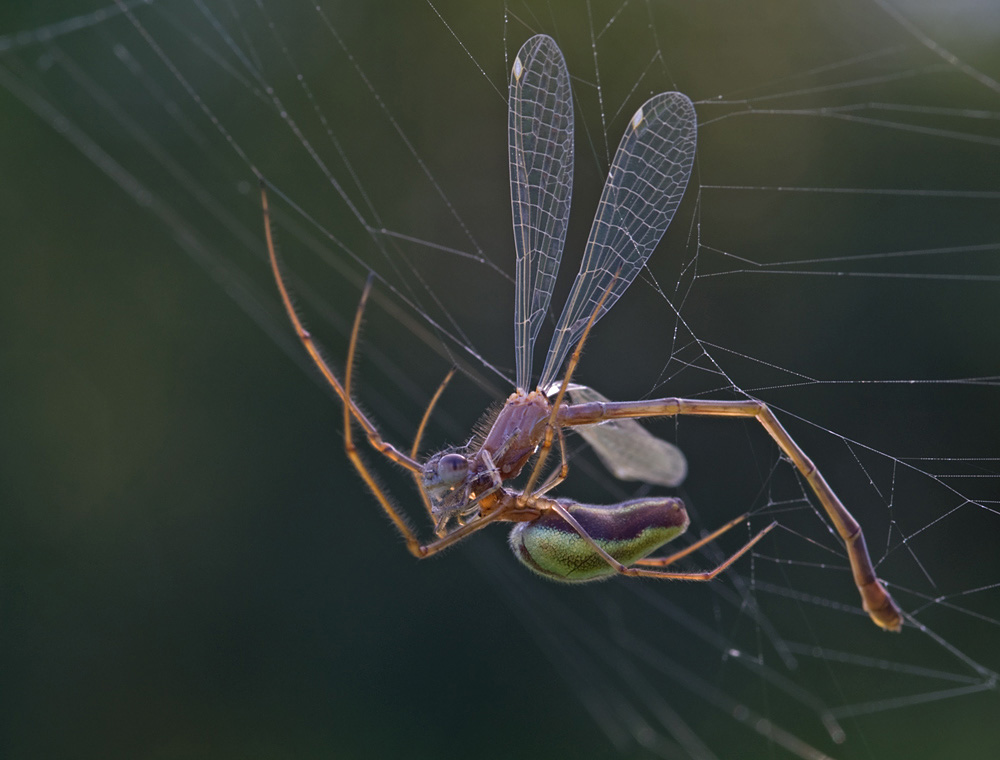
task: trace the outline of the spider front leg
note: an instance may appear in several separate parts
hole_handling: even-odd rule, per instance
[[[344,405],[344,445],[348,458],[405,541],[408,551],[417,558],[425,558],[478,530],[496,518],[487,516],[472,520],[449,534],[427,544],[422,543],[403,515],[397,510],[363,461],[353,438],[353,424],[359,424],[372,447],[385,457],[420,477],[425,469],[413,458],[408,456],[383,439],[377,428],[352,400],[350,392],[350,382],[362,316],[371,287],[371,279],[366,283],[356,313],[349,344],[345,380],[342,384],[330,366],[326,362],[311,335],[304,326],[295,309],[278,261],[273,238],[269,205],[265,188],[262,182],[261,191],[266,243],[270,265],[286,312],[300,341],[318,369]],[[442,389],[443,385],[432,401],[428,414]]]

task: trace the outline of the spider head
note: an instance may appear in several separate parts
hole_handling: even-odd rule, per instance
[[[440,501],[460,487],[466,479],[469,471],[469,460],[465,455],[452,451],[437,454],[425,463],[423,468],[422,477],[423,486],[434,503]]]
[[[497,491],[500,484],[495,467],[486,467],[479,456],[452,450],[448,450],[432,456],[424,465],[421,475],[422,486],[430,501],[437,535],[442,536],[448,532],[449,524],[454,520],[459,526],[480,515],[483,498]],[[461,451],[469,452],[468,448]]]
[[[435,519],[435,530],[440,536],[444,533],[449,522],[456,517],[461,523],[474,513],[474,501],[471,497],[470,459],[463,454],[455,451],[446,451],[431,457],[424,466],[421,476],[422,485],[431,502],[432,514]]]

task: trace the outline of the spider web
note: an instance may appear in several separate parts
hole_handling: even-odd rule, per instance
[[[395,5],[192,0],[52,10],[7,4],[0,19],[0,83],[4,101],[4,375],[9,419],[3,435],[5,756],[237,755],[470,757],[897,757],[992,756],[999,749],[996,642],[1000,625],[1000,458],[993,421],[1000,418],[1000,365],[997,154],[1000,147],[999,18],[986,4],[950,5],[947,13],[904,2],[789,3],[743,8],[727,3],[438,3]],[[577,378],[612,398],[760,398],[769,404],[862,525],[878,572],[908,616],[901,635],[881,633],[859,608],[843,549],[797,474],[755,423],[686,419],[647,425],[685,450],[691,472],[681,488],[697,536],[745,512],[748,520],[691,561],[710,568],[773,520],[779,527],[715,584],[614,581],[582,588],[544,584],[514,563],[497,529],[434,561],[414,565],[345,460],[339,437],[342,417],[295,342],[266,269],[255,170],[271,183],[278,241],[303,315],[339,369],[362,283],[374,274],[355,392],[392,441],[408,446],[427,401],[451,364],[462,370],[441,401],[424,448],[464,442],[480,413],[512,389],[513,254],[507,174],[505,88],[514,52],[533,32],[551,33],[567,57],[576,101],[576,171],[565,266],[552,303],[557,313],[569,289],[613,149],[636,105],[655,92],[678,89],[693,99],[700,119],[695,177],[662,245],[589,341]],[[590,502],[613,502],[647,492],[607,476],[579,439],[572,439],[572,475],[559,492]],[[367,458],[415,522],[422,516],[412,485],[372,455]]]

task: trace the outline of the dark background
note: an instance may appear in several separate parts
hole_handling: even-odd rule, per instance
[[[338,368],[366,268],[381,275],[367,319],[358,395],[394,440],[407,444],[427,399],[454,360],[470,370],[450,387],[427,446],[459,441],[484,409],[509,390],[513,288],[506,158],[506,72],[519,43],[536,30],[555,35],[575,76],[578,164],[572,229],[556,304],[569,286],[608,158],[629,115],[648,93],[677,87],[696,100],[701,124],[695,181],[668,237],[637,284],[595,332],[579,377],[615,398],[697,393],[729,398],[730,382],[772,404],[865,526],[881,572],[920,623],[891,638],[859,615],[841,555],[815,547],[835,545],[809,509],[780,510],[795,482],[756,428],[722,421],[659,423],[655,431],[682,444],[692,465],[685,491],[698,527],[713,528],[745,510],[787,525],[760,553],[794,563],[746,562],[737,575],[762,583],[754,596],[786,639],[834,650],[785,673],[764,631],[718,590],[612,582],[590,590],[554,588],[522,571],[502,547],[502,530],[419,566],[407,554],[342,454],[340,408],[305,367],[267,277],[254,175],[121,16],[54,40],[7,41],[0,101],[0,288],[0,673],[0,753],[8,757],[638,757],[673,752],[656,734],[678,735],[673,714],[720,757],[785,755],[732,714],[739,702],[835,757],[995,757],[997,696],[932,637],[931,630],[978,664],[997,669],[998,578],[997,381],[940,382],[999,375],[997,252],[959,253],[958,247],[997,243],[998,93],[955,70],[872,3],[643,3],[514,5],[436,4],[322,4],[371,84],[371,90],[306,4],[268,7],[380,216],[370,223],[480,256],[491,265],[403,241],[379,251],[256,84],[205,61],[200,44],[239,70],[234,56],[190,3],[162,3],[137,15],[268,179],[337,240],[326,238],[277,197],[279,236],[304,311]],[[353,202],[365,207],[253,3],[211,4],[263,71]],[[977,71],[999,77],[997,13],[982,6],[908,17]],[[761,655],[767,667],[832,705],[903,704],[844,718],[847,743],[834,745],[807,707],[753,670],[734,667],[713,637]],[[0,13],[0,34],[39,28],[81,12],[79,5],[8,3]],[[582,456],[564,492],[596,502],[628,496]],[[807,260],[942,247],[951,253],[808,265]],[[763,190],[773,187],[892,188],[928,194],[791,193]],[[695,676],[664,673],[638,654],[641,639]],[[401,506],[420,516],[410,484],[377,465]],[[371,95],[380,97],[438,184],[430,184]],[[852,121],[819,115],[817,108],[867,103]],[[429,328],[423,313],[468,337],[457,342]],[[38,96],[73,122],[65,139]],[[700,338],[729,379],[707,362],[683,325]],[[129,75],[115,45],[139,62],[146,76]],[[918,105],[927,113],[898,115],[877,103]],[[766,582],[807,595],[807,601],[768,592]],[[476,243],[457,224],[436,191],[445,193]],[[904,120],[910,129],[886,129],[863,119]],[[963,687],[969,695],[925,700],[923,695]],[[964,676],[934,681],[913,666]],[[721,547],[732,552],[747,535],[741,527]],[[461,349],[468,340],[498,372]],[[593,63],[597,51],[605,127]],[[164,115],[168,99],[184,116]]]

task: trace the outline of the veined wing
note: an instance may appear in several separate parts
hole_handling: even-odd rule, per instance
[[[534,342],[547,313],[564,246],[569,215],[573,175],[573,109],[569,75],[563,56],[553,39],[545,35],[536,35],[524,43],[514,62],[509,91],[509,153],[513,222],[516,258],[515,323],[516,386],[526,391],[530,388]]]
[[[637,481],[670,487],[675,487],[683,481],[687,473],[686,457],[676,446],[653,435],[634,419],[621,419],[592,425],[574,426],[572,430],[580,434],[593,449],[607,469],[619,479]],[[568,388],[568,394],[572,403],[607,402],[607,398],[591,388],[572,383]],[[558,389],[558,383],[550,388],[555,393]]]
[[[697,123],[693,104],[684,94],[673,92],[656,95],[643,104],[631,119],[610,168],[595,217],[582,263],[553,336],[539,383],[540,388],[547,388],[557,376],[570,350],[580,338],[591,315],[607,292],[596,320],[606,313],[636,277],[663,236],[680,202],[689,179],[695,155]]]

